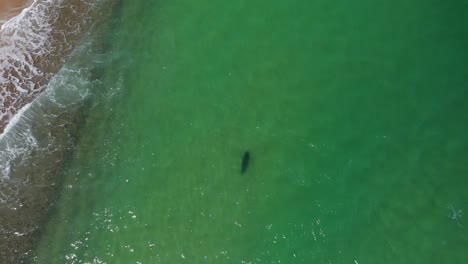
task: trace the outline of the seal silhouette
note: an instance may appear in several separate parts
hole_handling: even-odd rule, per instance
[[[242,159],[241,168],[241,174],[243,174],[247,171],[249,164],[250,159],[250,155],[249,151],[245,151],[247,152],[244,152]]]

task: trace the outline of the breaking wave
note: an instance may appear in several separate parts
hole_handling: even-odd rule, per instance
[[[6,22],[0,29],[0,114],[0,263],[23,263],[24,259],[29,259],[41,226],[46,219],[47,212],[57,195],[61,181],[60,176],[78,145],[80,130],[86,121],[87,115],[96,103],[94,92],[101,81],[96,74],[101,69],[107,54],[100,49],[99,38],[94,33],[86,34],[92,26],[104,20],[105,14],[98,16],[93,12],[111,4],[97,5],[114,0],[35,0],[32,5],[16,17]]]
[[[91,21],[89,15],[97,1],[91,0],[35,0],[32,5],[25,9],[22,13],[3,24],[0,30],[0,67],[2,71],[0,75],[0,134],[6,126],[19,111],[39,96],[45,89],[48,83],[52,78],[62,67],[88,27]]]

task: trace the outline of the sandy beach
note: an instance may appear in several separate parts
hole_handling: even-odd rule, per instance
[[[29,4],[33,1],[27,0],[0,0],[0,26],[9,19],[15,16],[21,12],[25,7],[29,6]]]

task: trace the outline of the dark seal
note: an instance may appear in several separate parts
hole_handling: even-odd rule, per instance
[[[250,159],[250,155],[249,151],[246,151],[243,156],[242,158],[241,169],[241,174],[243,174],[247,171],[249,164]]]

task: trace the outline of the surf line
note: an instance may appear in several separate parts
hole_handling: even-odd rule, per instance
[[[97,2],[105,0],[35,0],[30,6],[26,8],[18,15],[5,22],[0,29],[0,134],[2,134],[15,115],[19,114],[21,109],[28,105],[33,101],[46,89],[47,85],[53,77],[63,66],[70,56],[76,46],[80,43],[83,36],[89,29],[98,17],[94,12]]]

